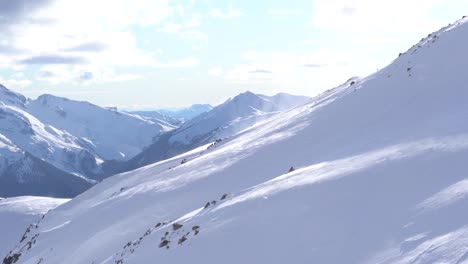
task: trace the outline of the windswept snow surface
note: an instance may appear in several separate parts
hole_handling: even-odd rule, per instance
[[[415,263],[451,263],[464,264],[468,262],[468,211],[466,158],[468,154],[468,79],[467,70],[468,25],[464,19],[429,36],[385,68],[367,78],[346,83],[321,95],[308,104],[277,115],[230,139],[201,147],[183,155],[109,178],[71,201],[47,214],[37,227],[5,260],[28,264],[127,263],[279,263]]]
[[[7,199],[0,198],[0,255],[5,256],[9,251],[13,249],[16,243],[18,243],[28,226],[35,221],[39,221],[43,214],[47,213],[50,210],[68,201],[68,199],[61,199],[42,197],[25,196],[23,197],[5,198]]]

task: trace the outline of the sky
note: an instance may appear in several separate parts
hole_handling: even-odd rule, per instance
[[[269,95],[281,92],[313,96],[342,83],[354,76],[365,76],[385,66],[428,34],[462,17],[468,6],[468,0],[287,0],[79,0],[0,0],[0,83],[31,98],[47,93],[79,100],[85,100],[103,106],[115,106],[125,109],[152,109],[162,107],[181,107],[196,103],[218,104],[230,97],[247,90]]]

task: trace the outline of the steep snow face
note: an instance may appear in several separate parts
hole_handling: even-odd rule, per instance
[[[158,135],[175,127],[164,122],[155,122],[141,118],[141,117],[114,110],[104,108],[85,102],[80,102],[54,96],[50,95],[43,95],[27,103],[27,111],[43,122],[53,126],[58,129],[63,130],[87,142],[95,153],[104,160],[127,160],[142,151],[144,147],[151,144]]]
[[[47,195],[55,197],[68,197],[75,196],[93,185],[89,180],[64,172],[41,160],[29,154],[17,146],[4,135],[0,134],[0,196],[13,196],[29,194],[40,195]]]
[[[26,196],[28,197],[17,197],[4,199],[0,198],[0,232],[1,236],[0,243],[0,256],[5,256],[9,251],[13,249],[16,243],[18,243],[24,233],[30,224],[40,220],[41,216],[59,205],[68,201],[68,199],[61,199],[51,198]]]
[[[7,138],[4,135],[0,134],[0,175],[3,175],[7,169],[8,165],[12,163],[17,161],[23,157],[25,153]]]
[[[468,66],[465,55],[468,45],[468,18],[432,34],[434,42],[425,40],[401,56],[388,67],[362,80],[354,80],[321,95],[308,104],[274,116],[266,121],[234,137],[137,170],[109,178],[73,200],[49,213],[16,249],[4,259],[21,263],[149,263],[380,263],[466,263],[468,243],[468,211],[466,161],[468,153],[468,124],[465,120],[468,113],[468,76],[464,71]]]
[[[0,84],[0,100],[1,102],[5,102],[7,104],[12,104],[18,106],[24,106],[27,100],[24,96],[14,92],[8,89],[4,86]]]
[[[89,173],[97,173],[98,167],[97,165],[101,162],[98,156],[88,150],[89,144],[85,141],[74,136],[65,131],[61,131],[49,125],[45,125],[36,118],[21,108],[17,107],[0,104],[0,132],[18,147],[38,158],[48,162],[58,168],[67,172],[80,174]]]

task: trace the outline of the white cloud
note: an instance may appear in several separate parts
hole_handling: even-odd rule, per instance
[[[313,95],[342,83],[350,77],[360,73],[355,67],[357,65],[352,62],[357,61],[356,57],[350,56],[344,53],[339,53],[328,50],[319,50],[310,54],[291,53],[281,52],[267,52],[249,51],[245,52],[240,56],[245,61],[242,64],[219,72],[214,68],[212,73],[219,73],[229,83],[245,85],[253,85],[276,92],[287,90],[292,93]],[[368,60],[359,60],[360,64],[367,64]]]
[[[163,63],[159,63],[155,66],[166,68],[188,68],[196,66],[200,63],[199,62],[197,59],[193,58],[186,58],[184,59],[176,60],[171,62]]]
[[[434,12],[439,9],[441,5],[448,3],[442,0],[394,0],[390,1],[378,0],[315,0],[313,4],[312,24],[321,28],[354,34],[364,35],[369,34],[375,34],[380,35],[387,34],[408,32],[422,34],[435,30],[443,26],[438,18],[433,16]],[[453,0],[450,4],[456,5],[463,2],[466,4],[467,0]]]
[[[216,76],[217,77],[222,75],[223,73],[223,69],[220,67],[214,67],[216,68],[212,68],[208,70],[208,74],[212,76]]]
[[[245,16],[245,14],[242,10],[229,6],[227,10],[225,10],[225,11],[219,8],[212,9],[210,13],[212,14],[210,15],[217,18],[226,19],[231,19],[239,17]]]
[[[32,82],[28,79],[23,76],[25,75],[16,75],[15,77],[6,79],[7,78],[2,78],[0,75],[0,83],[8,88],[13,89],[21,89],[31,85]]]
[[[77,85],[78,84],[84,84],[84,85],[105,83],[114,82],[132,81],[142,78],[141,75],[133,73],[118,73],[106,64],[101,64],[97,63],[95,64],[71,65],[46,65],[42,66],[35,76],[37,80],[45,82],[53,85],[57,85],[69,83]],[[197,59],[193,58],[185,58],[167,62],[163,62],[152,60],[148,61],[150,66],[160,68],[187,68],[196,66],[199,63]],[[119,61],[115,61],[116,65]]]
[[[275,15],[297,15],[302,13],[302,10],[298,9],[269,9],[268,12],[268,14]]]
[[[23,68],[32,63],[45,66],[35,76],[40,80],[55,84],[78,80],[81,72],[88,72],[87,81],[98,81],[131,80],[138,77],[133,74],[112,74],[114,67],[127,68],[134,66],[163,67],[186,67],[187,62],[181,63],[180,61],[163,63],[158,60],[154,54],[139,48],[135,34],[131,31],[130,26],[154,26],[159,25],[173,15],[176,11],[170,0],[102,0],[98,1],[90,0],[74,1],[66,0],[44,1],[44,6],[31,11],[28,15],[28,21],[42,21],[37,23],[12,23],[4,34],[2,45],[7,44],[15,49],[15,54],[0,54],[0,68]],[[190,26],[195,26],[196,20],[190,22]]]
[[[208,38],[207,35],[198,29],[201,25],[203,17],[200,13],[195,13],[190,19],[185,22],[180,22],[176,23],[171,21],[166,22],[156,29],[156,33],[157,32],[169,33],[178,35],[180,38],[188,40],[196,40],[206,42]],[[178,17],[178,19],[183,21],[186,17]]]

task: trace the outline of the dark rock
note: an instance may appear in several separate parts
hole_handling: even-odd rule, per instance
[[[159,248],[166,247],[169,245],[170,241],[166,239],[165,239],[162,241],[161,242],[159,245]]]
[[[183,225],[182,224],[174,223],[172,226],[172,227],[174,231],[179,229],[182,228]]]
[[[21,255],[21,253],[16,253],[11,256],[8,256],[4,258],[3,263],[4,264],[11,264],[16,263],[19,259],[19,258]]]
[[[187,240],[186,236],[185,235],[183,236],[178,240],[178,244],[180,245]]]

